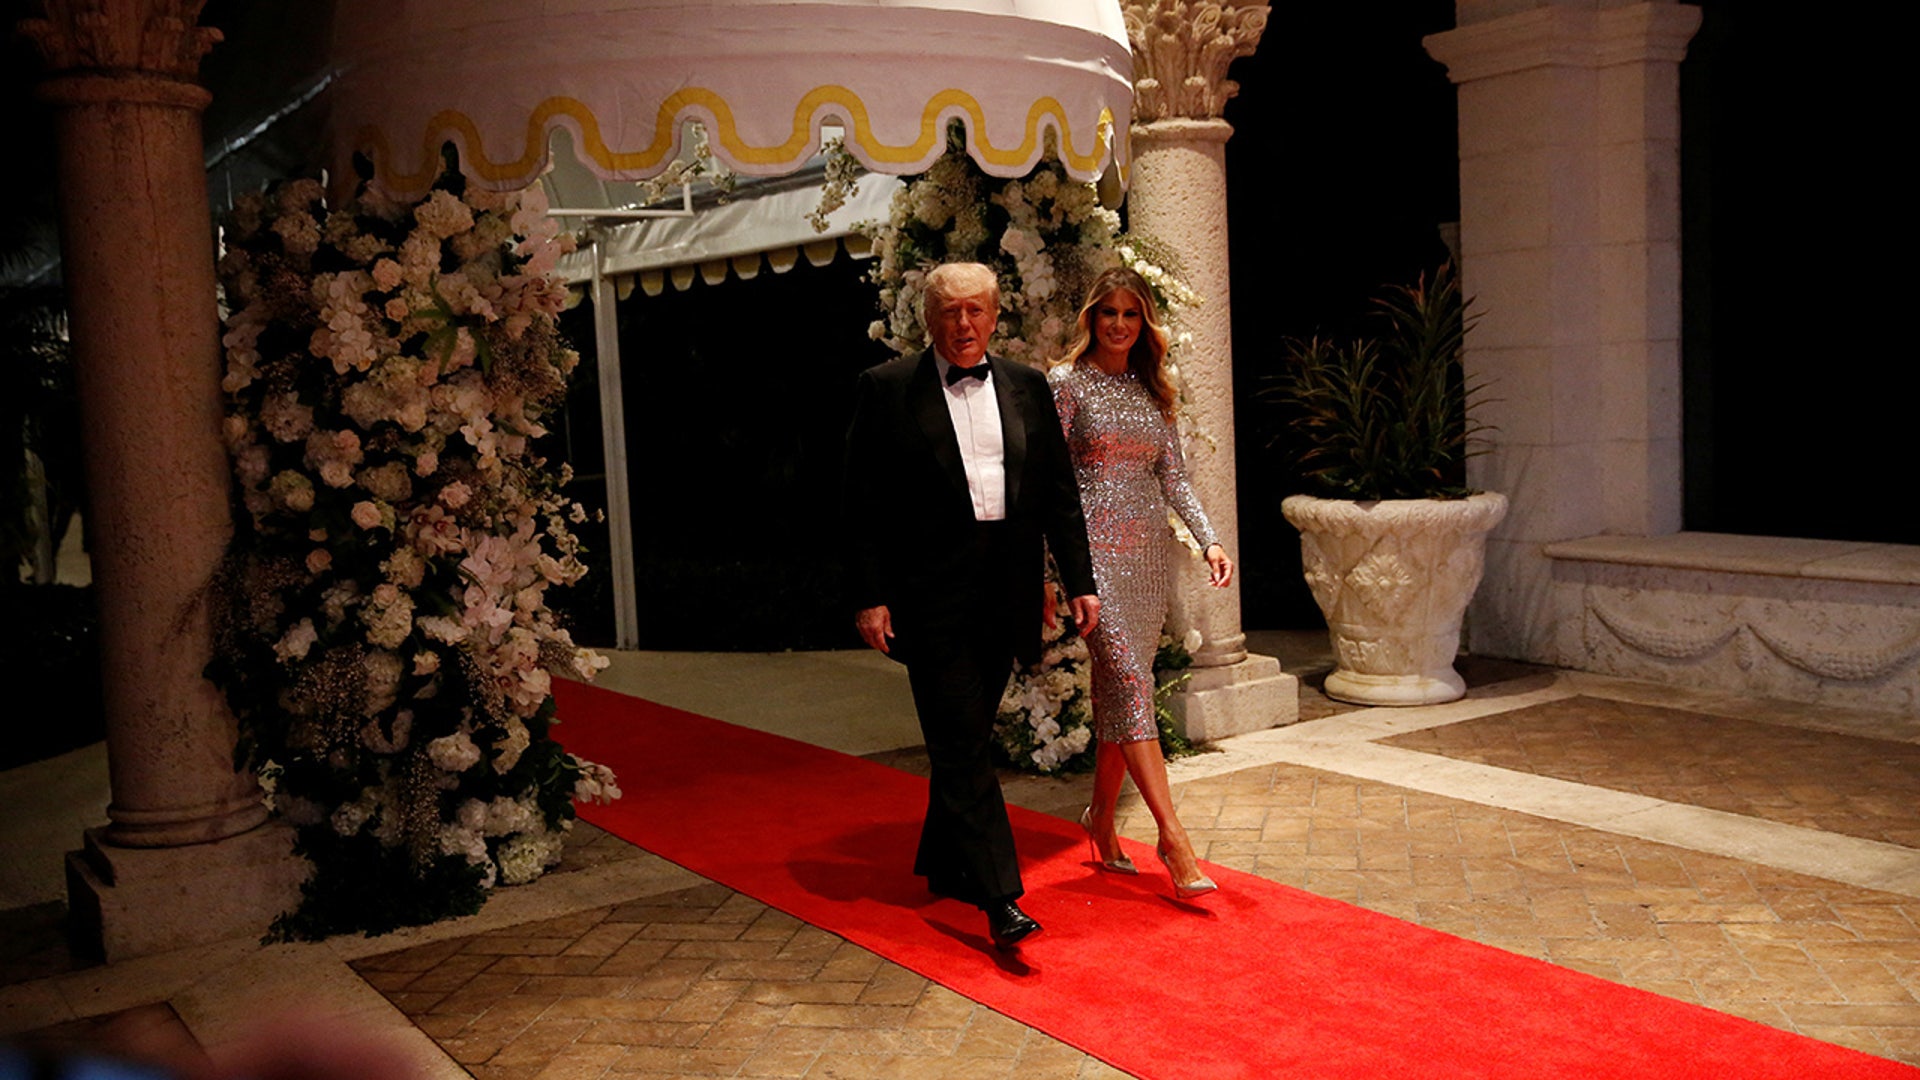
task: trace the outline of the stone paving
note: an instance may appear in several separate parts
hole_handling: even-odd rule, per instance
[[[371,958],[353,965],[479,1080],[725,1076],[762,1077],[1097,1078],[1124,1074],[835,936],[719,885],[709,884],[635,902]]]
[[[450,926],[287,952],[281,961],[326,966],[446,1054],[432,1076],[504,1080],[726,1076],[754,1077],[1075,1078],[1122,1075],[1100,1061],[750,898],[676,870],[610,835],[582,825],[560,870],[527,890],[507,890],[472,929]],[[1618,982],[1909,1063],[1920,1064],[1920,896],[1865,888],[1717,853],[1683,836],[1660,843],[1509,809],[1498,794],[1455,796],[1282,760],[1245,765],[1245,751],[1227,767],[1176,769],[1179,810],[1206,859],[1285,884]],[[1529,668],[1468,674],[1484,707],[1449,722],[1398,710],[1376,741],[1417,762],[1468,761],[1602,791],[1621,791],[1908,849],[1920,847],[1920,749],[1900,718],[1847,717],[1777,702],[1737,703],[1632,683],[1600,689]],[[61,965],[43,908],[0,919],[0,1023],[11,1000],[17,1016],[61,1013],[46,1002],[53,989],[75,1000],[111,979],[46,974]],[[1070,818],[1085,799],[1087,778],[1006,777],[1011,801]],[[41,1029],[55,1041],[132,1028],[172,1032],[153,1009]],[[1153,823],[1131,794],[1122,802],[1121,831],[1150,843]],[[1350,710],[1303,686],[1303,716],[1346,722]],[[206,1000],[175,994],[189,1026],[207,1031]],[[868,755],[915,773],[925,768],[917,750]],[[1544,682],[1573,688],[1551,702],[1510,689]],[[138,1004],[168,997],[125,990],[117,998]],[[612,881],[663,883],[609,892]]]
[[[1581,696],[1385,739],[1385,744],[1913,848],[1920,844],[1920,745],[1810,730],[1667,707]]]

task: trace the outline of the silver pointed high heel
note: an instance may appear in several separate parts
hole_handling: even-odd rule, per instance
[[[1091,806],[1083,810],[1079,822],[1086,833],[1092,858],[1110,872],[1132,875],[1137,875],[1139,871],[1136,866],[1126,854],[1120,853],[1110,860],[1101,858],[1092,825]]]
[[[1175,871],[1164,849],[1156,848],[1156,854],[1168,871],[1176,896],[1181,899],[1188,899],[1200,896],[1217,890],[1218,886],[1211,878],[1203,874],[1193,881],[1183,883],[1173,876]]]

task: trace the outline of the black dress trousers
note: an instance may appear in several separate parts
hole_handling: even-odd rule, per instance
[[[976,522],[971,543],[978,587],[955,590],[938,608],[909,611],[897,630],[931,767],[928,805],[913,869],[939,893],[975,903],[1018,898],[1023,891],[1011,827],[993,759],[993,729],[1000,702],[1011,675],[1015,649],[1007,633],[1009,604],[1018,593],[1001,583],[1025,580],[1012,572],[1004,522]]]

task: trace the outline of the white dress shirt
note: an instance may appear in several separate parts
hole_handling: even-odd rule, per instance
[[[966,378],[950,385],[946,381],[947,373],[953,366],[935,349],[937,372],[958,443],[976,520],[985,521],[1005,520],[1006,515],[1004,441],[996,391],[993,387],[991,373],[984,379]]]

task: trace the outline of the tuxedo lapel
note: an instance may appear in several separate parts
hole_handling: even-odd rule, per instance
[[[963,497],[971,501],[957,438],[932,353],[928,351],[921,354],[907,386],[908,406],[917,425],[927,439],[942,470]]]
[[[1006,506],[1009,517],[1015,515],[1019,506],[1020,481],[1023,474],[1027,450],[1025,416],[1031,405],[1026,394],[1006,372],[1008,365],[1015,362],[995,358],[992,383],[995,388],[1000,414],[1004,457]]]

